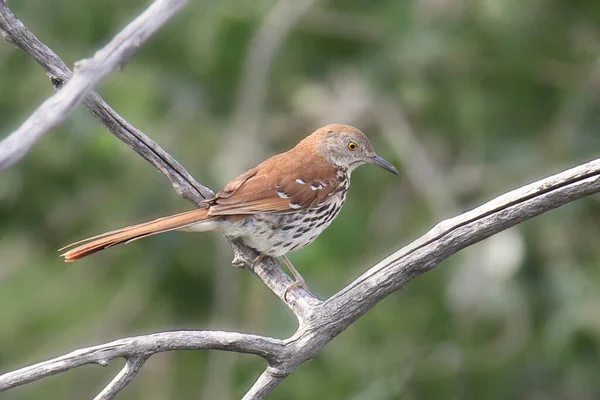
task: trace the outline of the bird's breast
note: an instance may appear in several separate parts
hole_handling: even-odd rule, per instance
[[[292,251],[298,250],[305,247],[317,238],[333,221],[339,213],[345,200],[347,189],[336,192],[329,196],[326,202],[313,207],[294,211],[289,213],[261,213],[250,216],[246,219],[231,223],[225,234],[240,238],[245,244],[263,254],[271,256],[280,256]]]

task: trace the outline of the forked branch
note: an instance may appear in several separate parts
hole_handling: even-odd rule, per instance
[[[383,298],[401,288],[411,279],[428,271],[459,250],[528,219],[585,196],[600,192],[600,158],[504,194],[475,209],[440,223],[425,235],[385,259],[327,300],[304,308],[304,318],[297,331],[291,338],[284,340],[236,333],[184,331],[163,333],[119,340],[108,344],[77,350],[64,356],[5,374],[0,376],[0,391],[89,363],[105,364],[109,360],[119,357],[125,357],[129,362],[111,384],[120,389],[131,380],[143,362],[154,353],[161,351],[185,349],[216,349],[255,354],[264,358],[269,362],[269,366],[246,395],[244,399],[262,399],[302,363],[318,354],[324,346]],[[103,393],[113,393],[108,387]]]
[[[0,375],[0,391],[5,390],[90,363],[105,365],[112,359],[125,358],[126,365],[95,399],[111,399],[133,379],[150,356],[158,352],[187,349],[212,349],[254,354],[266,359],[268,366],[243,399],[262,399],[302,363],[318,354],[324,346],[383,298],[404,286],[409,280],[426,272],[456,252],[507,228],[569,202],[600,191],[600,158],[504,194],[468,212],[441,222],[425,235],[401,249],[370,269],[345,288],[323,302],[300,290],[294,290],[288,296],[287,304],[299,319],[299,328],[293,336],[284,340],[233,332],[189,331],[167,332],[117,340],[110,343],[77,350],[60,357]],[[92,92],[84,101],[85,105],[108,129],[166,175],[180,195],[195,204],[211,195],[211,191],[194,180],[174,159],[142,133],[125,121],[96,94]],[[10,13],[4,1],[0,0],[0,27],[9,41],[23,49],[44,67],[57,87],[70,78],[70,71],[52,51],[41,43]],[[261,262],[252,271],[281,299],[291,280],[276,264]],[[251,250],[233,243],[236,264],[249,264],[255,255]],[[0,159],[15,161],[22,155],[22,150],[6,146],[4,141],[0,145]],[[42,115],[38,121],[45,126],[52,126],[62,119]],[[156,1],[155,3],[181,3]]]
[[[77,350],[59,357],[0,375],[0,392],[10,388],[26,384],[39,379],[60,373],[87,364],[97,364],[105,366],[112,360],[118,358],[124,358],[128,361],[122,372],[111,383],[115,382],[117,378],[126,379],[134,375],[149,356],[161,352],[179,350],[191,350],[212,349],[259,355],[271,363],[278,363],[283,351],[283,344],[281,340],[254,335],[220,331],[171,331],[121,339],[104,344]]]

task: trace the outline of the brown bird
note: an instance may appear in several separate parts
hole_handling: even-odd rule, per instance
[[[344,203],[350,182],[351,172],[360,165],[368,163],[377,165],[388,171],[398,175],[398,170],[391,164],[376,154],[366,135],[354,127],[338,124],[332,124],[318,129],[289,151],[272,157],[233,180],[211,199],[206,199],[198,209],[157,219],[152,221],[101,234],[67,246],[61,250],[76,246],[62,254],[66,262],[71,262],[103,249],[159,233],[175,230],[198,231],[217,230],[230,237],[237,238],[260,254],[257,260],[265,256],[281,257],[297,280],[288,290],[295,286],[305,286],[304,280],[286,257],[286,253],[304,248],[313,241],[335,219]]]

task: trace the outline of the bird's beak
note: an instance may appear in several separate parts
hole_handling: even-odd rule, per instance
[[[370,157],[368,158],[368,162],[372,164],[376,165],[396,175],[399,175],[399,171],[390,163],[378,155],[374,155],[376,156]]]

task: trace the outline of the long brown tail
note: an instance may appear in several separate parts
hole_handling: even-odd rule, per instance
[[[148,222],[130,226],[82,240],[59,249],[61,251],[73,246],[77,246],[62,254],[66,262],[71,262],[79,259],[96,252],[118,244],[125,243],[145,237],[160,233],[187,227],[202,221],[211,219],[208,215],[208,208],[202,208],[161,218]],[[207,226],[207,231],[215,228]]]

